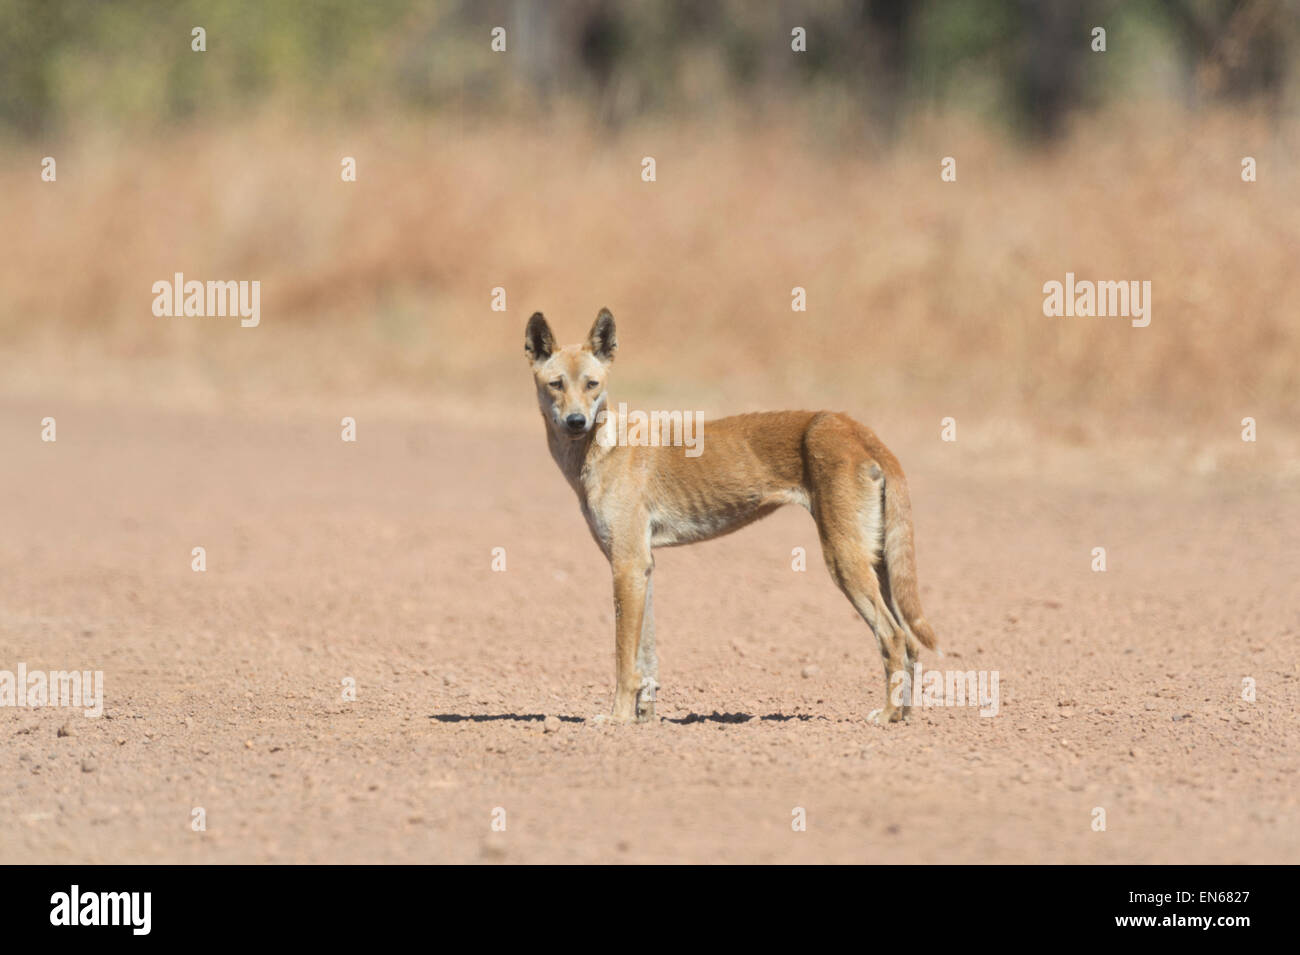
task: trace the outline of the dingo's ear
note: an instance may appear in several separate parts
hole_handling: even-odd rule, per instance
[[[531,317],[526,328],[525,339],[525,353],[532,362],[537,363],[547,360],[554,351],[554,337],[546,320],[541,312],[536,312]]]
[[[602,308],[590,330],[587,346],[596,358],[607,364],[613,360],[617,347],[616,329],[613,317],[608,308]]]

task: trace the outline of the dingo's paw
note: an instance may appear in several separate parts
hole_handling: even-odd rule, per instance
[[[636,720],[640,723],[650,722],[654,721],[655,713],[656,691],[659,685],[652,677],[647,676],[642,681],[637,694],[636,707]]]
[[[875,709],[868,714],[867,721],[882,726],[888,723],[902,722],[905,715],[903,709]]]
[[[630,724],[635,720],[630,716],[624,716],[614,713],[598,713],[587,718],[587,722],[592,725],[602,726]]]

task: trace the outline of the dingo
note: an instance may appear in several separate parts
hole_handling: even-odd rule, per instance
[[[558,348],[543,314],[535,312],[526,327],[525,352],[531,363],[550,452],[578,496],[585,519],[612,568],[616,624],[616,683],[612,719],[621,722],[652,720],[658,681],[652,610],[652,549],[711,539],[750,524],[788,503],[808,508],[817,525],[826,564],[833,579],[876,635],[886,672],[886,704],[869,718],[893,722],[909,715],[911,671],[920,645],[937,650],[934,632],[922,613],[916,578],[909,496],[901,465],[873,432],[842,413],[799,411],[747,414],[709,422],[705,454],[689,458],[679,446],[615,446],[593,439],[607,403],[606,378],[618,344],[612,313],[602,308],[584,344]]]

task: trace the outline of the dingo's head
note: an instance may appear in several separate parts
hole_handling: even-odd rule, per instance
[[[617,348],[614,318],[608,309],[601,309],[585,343],[556,348],[552,332],[542,313],[536,312],[528,322],[525,338],[525,352],[532,365],[540,408],[555,435],[577,438],[590,432],[605,405],[607,371]]]

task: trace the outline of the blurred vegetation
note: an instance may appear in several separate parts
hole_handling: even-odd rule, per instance
[[[312,114],[344,116],[384,109],[435,111],[450,108],[486,116],[532,112],[574,102],[602,124],[615,125],[672,111],[673,118],[796,96],[809,107],[848,116],[852,132],[891,140],[912,112],[928,109],[967,109],[1030,138],[1055,138],[1072,113],[1128,97],[1162,95],[1193,105],[1258,98],[1275,116],[1295,103],[1293,64],[1300,46],[1296,0],[776,0],[764,3],[740,0],[320,0],[313,2],[158,0],[1,0],[0,5],[0,133],[12,136],[56,135],[88,123],[131,131],[253,108],[275,95]],[[499,25],[507,30],[508,55],[491,52],[490,31]],[[791,54],[791,29],[807,30],[807,53]],[[207,53],[191,52],[191,28],[205,28]],[[1091,51],[1094,26],[1106,28],[1107,52]]]
[[[0,0],[0,220],[17,226],[0,232],[0,386],[46,390],[55,379],[77,393],[174,396],[325,394],[383,386],[407,395],[475,394],[489,381],[515,402],[520,321],[538,306],[579,326],[599,303],[628,318],[642,369],[668,368],[725,404],[863,406],[971,407],[971,401],[1128,422],[1136,409],[1216,422],[1294,405],[1300,386],[1300,280],[1292,264],[1300,241],[1300,184],[1294,176],[1296,0],[471,0],[281,3],[270,0]],[[269,317],[256,335],[224,333],[221,323],[160,321],[150,310],[152,283],[177,272],[261,280]],[[1041,286],[1066,274],[1153,281],[1157,316],[1150,329],[1043,319]],[[637,161],[651,145],[669,173],[645,189]],[[961,188],[940,184],[937,157],[961,155]],[[790,289],[809,288],[813,315],[791,318]],[[487,289],[510,287],[511,314],[490,312]],[[58,157],[58,188],[36,174],[43,156]],[[338,163],[358,156],[362,175],[344,188]],[[1258,159],[1259,181],[1241,180],[1242,157]],[[807,30],[807,53],[791,52],[792,28]],[[508,52],[491,51],[493,28],[506,28]],[[191,52],[193,27],[206,29],[206,53]],[[1092,52],[1093,27],[1106,28],[1107,52]]]

